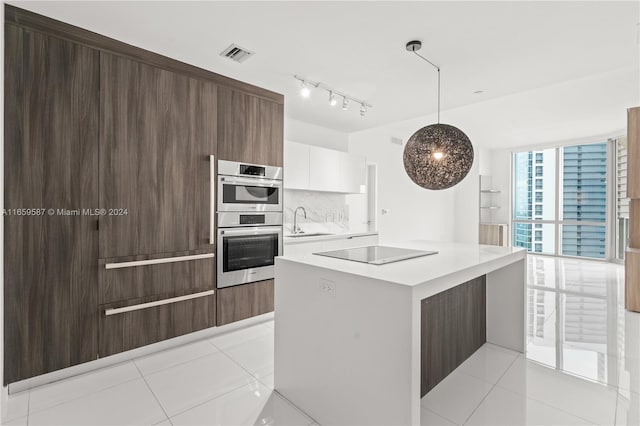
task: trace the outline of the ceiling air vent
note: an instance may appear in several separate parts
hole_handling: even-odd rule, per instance
[[[224,50],[220,55],[228,58],[236,62],[241,63],[243,62],[254,54],[254,52],[252,52],[235,44],[232,44]]]

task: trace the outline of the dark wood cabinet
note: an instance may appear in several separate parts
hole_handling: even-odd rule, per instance
[[[109,212],[114,209],[120,214],[103,216],[100,220],[100,271],[99,302],[101,306],[100,335],[100,355],[108,355],[215,325],[215,295],[107,316],[103,314],[104,309],[142,304],[147,300],[167,300],[184,294],[213,290],[215,286],[215,258],[210,258],[110,269],[104,265],[161,259],[169,260],[184,256],[213,252],[211,210],[215,180],[210,156],[216,154],[216,84],[106,53],[101,53],[100,206]]]
[[[5,25],[5,208],[4,227],[5,349],[4,384],[95,359],[97,355],[98,232],[96,218],[81,214],[81,210],[98,208],[99,52],[93,49],[11,25]],[[42,212],[19,212],[13,209],[46,209]]]
[[[230,287],[217,289],[217,324],[218,326],[274,311],[274,280],[266,280],[257,282]]]
[[[482,276],[423,300],[421,310],[421,397],[434,387],[486,342],[486,277]]]
[[[100,258],[107,258],[158,253],[165,253],[210,248],[210,198],[215,179],[210,170],[210,155],[216,154],[216,84],[158,68],[111,54],[101,53],[100,203],[103,209],[126,209],[126,214],[106,215],[100,218]]]
[[[99,264],[99,304],[103,304],[142,298],[150,296],[157,296],[172,297],[183,292],[194,292],[215,289],[215,260],[212,253],[190,252],[178,252],[169,254],[143,255],[112,259],[100,259]],[[163,263],[133,266],[128,266],[140,261],[169,260],[177,259],[185,259],[179,261]],[[107,265],[121,267],[107,269]]]
[[[277,166],[283,166],[283,104],[267,100],[225,87],[220,87],[218,91],[218,154],[220,159],[225,160]]]
[[[215,294],[209,295],[205,292],[193,293],[182,293],[175,294],[174,298],[182,296],[193,297],[186,300],[173,301],[169,299],[155,296],[100,306],[100,340],[99,351],[100,357],[111,355],[213,326],[215,322]],[[109,310],[129,307],[130,311],[118,312]],[[148,307],[147,303],[156,304]]]
[[[282,166],[284,96],[39,15],[5,4],[5,148],[4,167],[5,190],[4,245],[4,385],[215,325],[218,305],[222,308],[221,325],[273,310],[273,281],[222,289],[222,300],[216,304],[215,281],[215,260],[211,258],[107,270],[106,264],[214,253],[211,199],[216,182],[210,156],[237,161]]]

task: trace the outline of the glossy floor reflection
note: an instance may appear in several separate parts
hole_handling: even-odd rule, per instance
[[[640,314],[624,311],[624,269],[622,265],[593,261],[528,255],[527,332],[527,354],[523,355],[486,345],[427,395],[422,402],[422,425],[470,424],[477,425],[562,425],[585,424],[616,425],[640,425]]]

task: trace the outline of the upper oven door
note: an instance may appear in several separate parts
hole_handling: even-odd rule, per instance
[[[282,211],[282,181],[266,179],[236,177],[232,176],[219,176],[218,181],[218,211]]]
[[[282,254],[282,226],[272,226],[270,227],[238,228],[227,228],[218,230],[218,258],[217,287],[225,287],[245,283],[270,279],[274,277],[274,258]]]

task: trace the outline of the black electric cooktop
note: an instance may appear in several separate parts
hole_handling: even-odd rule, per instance
[[[437,254],[437,251],[430,251],[416,250],[393,247],[375,245],[355,248],[320,252],[313,254],[317,255],[376,265],[380,265],[420,257]]]

